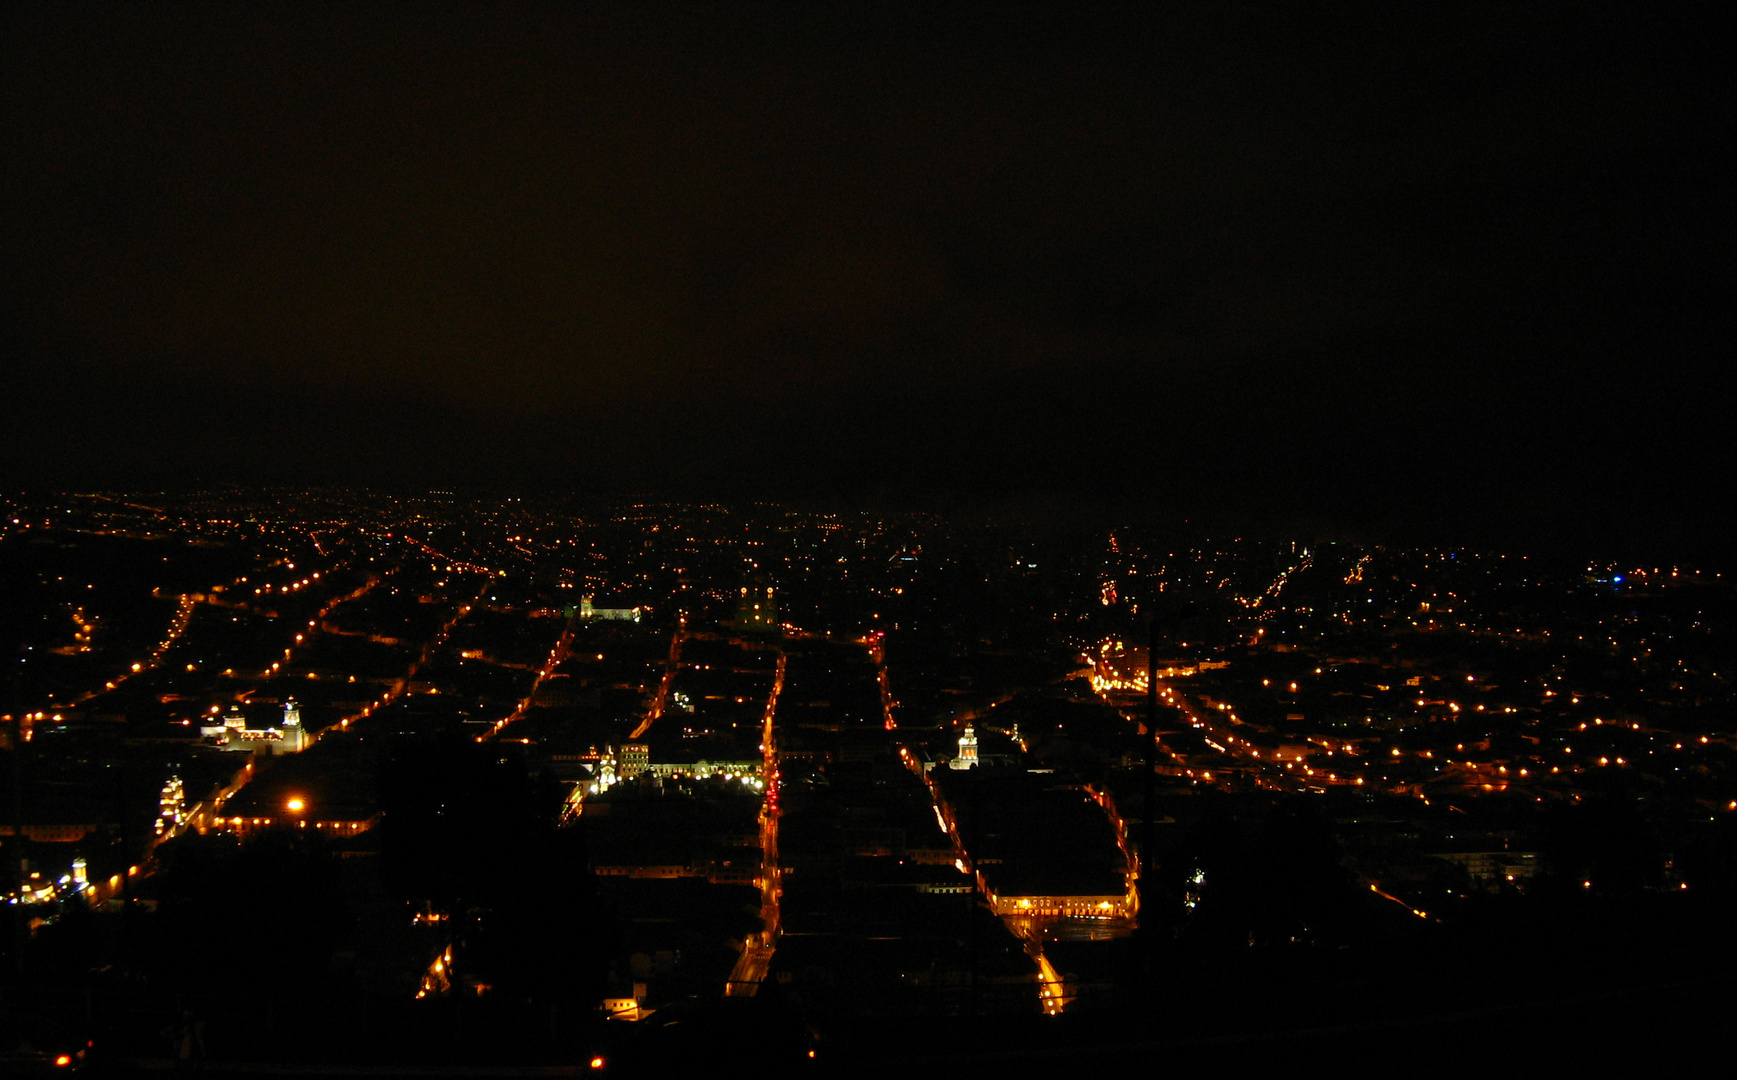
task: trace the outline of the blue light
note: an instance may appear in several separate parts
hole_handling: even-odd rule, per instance
[[[1619,584],[1624,580],[1621,575],[1617,575],[1612,578],[1614,583]]]

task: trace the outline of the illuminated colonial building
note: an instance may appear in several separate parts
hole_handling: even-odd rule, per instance
[[[641,776],[650,770],[650,748],[644,744],[626,744],[620,748],[616,755],[618,776],[624,779]]]
[[[756,633],[775,632],[779,629],[774,589],[769,583],[757,582],[754,585],[742,585],[738,601],[735,628],[739,632],[751,632]]]
[[[627,744],[620,747],[607,747],[600,753],[594,750],[578,759],[590,772],[589,793],[604,791],[622,781],[642,777],[661,779],[686,778],[702,779],[716,777],[741,781],[762,788],[764,761],[760,756],[739,760],[712,760],[679,753],[670,754],[663,760],[653,760],[649,746],[642,744]]]
[[[261,729],[249,728],[245,717],[238,706],[232,705],[228,714],[208,721],[199,728],[200,735],[223,749],[234,751],[259,751],[267,755],[294,753],[301,751],[308,745],[307,733],[301,722],[299,708],[294,699],[284,702],[281,726],[273,726]]]
[[[307,741],[306,730],[302,724],[298,705],[292,697],[284,703],[283,710],[284,714],[281,731],[281,751],[289,753],[298,752],[305,748]]]
[[[958,754],[950,763],[951,768],[957,770],[965,770],[975,767],[978,763],[978,746],[973,727],[967,724],[958,742]]]
[[[594,606],[594,596],[589,593],[581,597],[578,616],[581,620],[628,621],[639,622],[641,615],[640,607],[626,608],[599,608]]]

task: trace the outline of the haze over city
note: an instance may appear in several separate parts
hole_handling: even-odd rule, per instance
[[[746,7],[728,12],[449,6],[413,11],[250,6],[195,11],[29,6],[7,44],[9,410],[0,467],[24,483],[325,482],[671,492],[689,496],[980,496],[1164,505],[1179,515],[1474,538],[1718,547],[1731,528],[1729,501],[1715,497],[1731,377],[1714,358],[1715,267],[1703,46],[1685,20],[1487,6],[1428,12],[1238,8],[1012,10]]]

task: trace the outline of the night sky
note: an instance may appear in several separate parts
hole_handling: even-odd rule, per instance
[[[1383,537],[1723,553],[1729,543],[1732,377],[1723,363],[1726,237],[1709,160],[1720,145],[1712,30],[1641,10],[1602,16],[1586,5],[1155,5],[1020,13],[998,6],[661,9],[620,6],[52,6],[26,7],[3,34],[4,407],[0,485],[312,483],[656,492],[674,495],[1098,506]]]

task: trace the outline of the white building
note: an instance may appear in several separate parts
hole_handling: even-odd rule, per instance
[[[958,755],[950,762],[950,767],[956,770],[965,770],[975,767],[978,763],[978,753],[977,740],[972,726],[968,723],[958,741]]]

